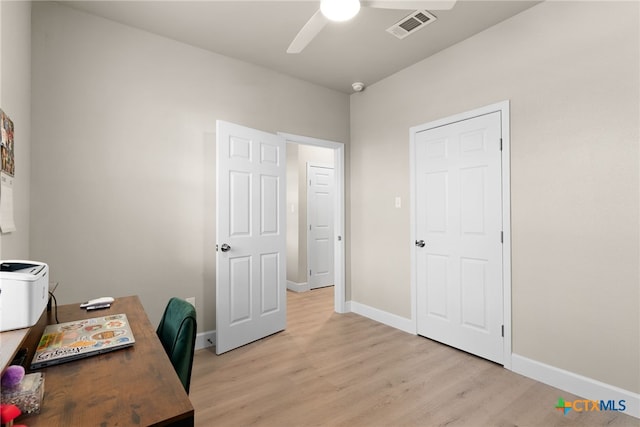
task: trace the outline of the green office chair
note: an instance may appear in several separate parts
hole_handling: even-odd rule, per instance
[[[169,301],[157,330],[157,334],[171,362],[187,393],[189,393],[191,375],[194,353],[197,325],[195,308],[189,303],[184,300],[173,297]]]

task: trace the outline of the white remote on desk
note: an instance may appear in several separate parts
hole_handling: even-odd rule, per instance
[[[91,307],[99,305],[109,304],[113,303],[114,299],[113,297],[101,297],[99,298],[93,299],[88,301],[81,304],[80,303],[80,308],[84,308]]]

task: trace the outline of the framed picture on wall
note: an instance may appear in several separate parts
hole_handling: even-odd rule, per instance
[[[14,133],[14,126],[12,122],[2,109],[0,109],[1,155],[0,186],[0,232],[5,233],[11,232],[16,230],[13,213],[14,212],[13,201],[13,183],[15,172]]]
[[[13,177],[15,173],[14,137],[14,130],[13,123],[5,113],[0,108],[0,119],[1,141],[1,171]]]

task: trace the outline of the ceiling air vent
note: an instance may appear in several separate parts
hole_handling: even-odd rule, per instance
[[[425,10],[422,10],[414,12],[389,28],[386,31],[397,37],[398,39],[402,39],[416,32],[437,19],[434,15]]]

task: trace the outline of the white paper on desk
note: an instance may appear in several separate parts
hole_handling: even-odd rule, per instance
[[[1,183],[0,188],[0,231],[3,233],[8,233],[16,230],[14,219],[13,192],[13,178],[5,173],[1,173],[0,179]]]

